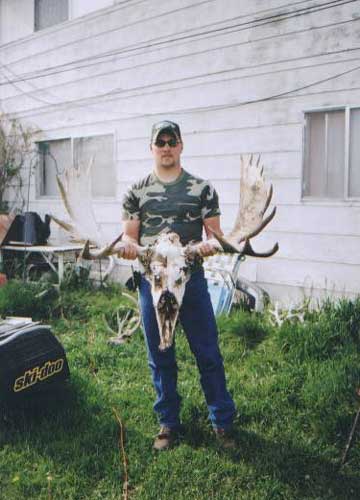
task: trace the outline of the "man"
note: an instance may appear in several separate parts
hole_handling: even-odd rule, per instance
[[[209,240],[211,236],[210,227],[220,232],[220,214],[217,195],[210,183],[191,175],[182,168],[180,160],[183,146],[180,129],[176,123],[169,121],[161,121],[152,127],[150,148],[154,159],[154,171],[131,188],[125,196],[123,204],[123,223],[124,233],[123,240],[126,244],[121,255],[127,259],[135,259],[137,254],[135,244],[139,242],[143,245],[154,243],[161,232],[176,232],[183,244],[193,241],[200,242],[199,250],[202,257],[213,255],[216,251],[210,241],[201,242],[203,227]],[[227,390],[222,358],[218,346],[216,323],[202,266],[198,264],[192,271],[191,278],[187,283],[179,317],[191,349],[195,356],[209,412],[209,417],[216,436],[225,447],[234,445],[229,433],[235,413],[235,405]],[[170,447],[180,427],[179,411],[181,398],[177,391],[177,368],[174,345],[163,352],[159,350],[159,333],[149,284],[143,277],[140,286],[140,302],[149,364],[157,397],[153,408],[158,415],[161,427],[153,445],[156,450],[163,450]]]

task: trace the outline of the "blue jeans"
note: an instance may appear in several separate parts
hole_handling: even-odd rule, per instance
[[[231,426],[235,413],[235,405],[226,387],[226,382],[222,357],[218,345],[218,332],[205,277],[203,270],[193,273],[187,284],[183,301],[180,311],[179,318],[186,335],[190,348],[195,357],[200,374],[200,380],[208,408],[210,420],[214,428],[227,428]],[[175,343],[165,351],[159,351],[160,338],[149,284],[143,277],[140,286],[140,297],[144,334],[147,347],[148,360],[157,397],[154,408],[159,418],[160,424],[172,428],[177,428],[180,424],[179,417],[181,398],[177,390],[177,375],[178,371],[175,354]]]

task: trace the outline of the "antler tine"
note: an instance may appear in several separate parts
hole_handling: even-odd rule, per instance
[[[240,239],[239,243],[250,239],[254,237],[260,233],[274,217],[276,212],[276,207],[274,207],[270,214],[265,218],[262,221],[252,232],[248,233],[243,237]]]
[[[61,227],[67,231],[71,233],[75,232],[75,229],[73,225],[64,221],[63,221],[60,219],[59,219],[53,215],[50,215],[51,219],[55,222]]]
[[[244,155],[241,154],[240,156],[241,170],[241,171],[243,170],[244,162]]]
[[[118,252],[120,249],[114,250],[115,246],[121,239],[123,233],[121,233],[112,243],[97,251],[90,251],[90,242],[91,241],[87,240],[80,254],[80,258],[87,260],[91,260],[100,259],[111,255]]]
[[[265,214],[265,213],[269,206],[272,198],[273,192],[273,185],[271,184],[269,189],[268,196],[265,203],[262,213]]]
[[[258,157],[256,164],[257,168],[259,165],[261,157],[261,154],[259,154]],[[261,171],[261,175],[262,173],[263,168]]]
[[[278,251],[279,247],[278,243],[275,244],[272,249],[266,252],[255,252],[251,246],[249,240],[246,240],[244,248],[242,249],[242,253],[245,255],[264,258],[269,257],[273,255]]]
[[[71,218],[73,218],[73,211],[68,201],[66,190],[59,176],[57,174],[56,179],[60,193],[62,200],[66,209],[66,210]]]

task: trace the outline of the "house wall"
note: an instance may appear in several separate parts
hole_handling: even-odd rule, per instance
[[[122,196],[131,182],[151,169],[149,150],[149,134],[152,123],[165,117],[181,123],[184,142],[183,165],[192,172],[212,180],[220,195],[224,230],[230,228],[236,212],[239,189],[240,154],[261,154],[267,178],[273,183],[277,215],[267,229],[254,240],[254,247],[261,252],[278,240],[281,250],[271,259],[247,259],[242,265],[242,273],[268,290],[274,300],[300,300],[305,293],[317,297],[346,295],[354,298],[360,291],[360,201],[324,201],[303,200],[301,196],[303,123],[305,110],[344,105],[360,106],[359,71],[360,37],[360,10],[354,2],[335,6],[323,1],[290,1],[279,0],[243,2],[236,0],[215,0],[171,0],[159,2],[155,11],[152,0],[140,0],[116,4],[6,44],[0,47],[0,58],[5,76],[17,83],[0,87],[3,110],[43,130],[38,138],[45,139],[113,133],[115,138],[117,197],[111,200],[95,200],[95,214],[109,238],[118,233]],[[60,215],[63,209],[57,200],[36,199],[35,178],[31,177],[30,208],[41,213],[51,210]],[[52,73],[39,79],[20,81],[16,76],[53,67]],[[305,14],[301,9],[321,5],[317,11]],[[85,13],[83,2],[76,12]]]
[[[34,7],[33,0],[10,0],[0,2],[0,43],[3,44],[29,35],[33,32],[34,22]],[[16,13],[22,12],[22,15],[17,17]]]
[[[26,37],[34,32],[34,0],[0,0],[0,43],[5,44]],[[69,0],[69,19],[71,20],[98,10],[104,8],[117,4],[117,0]]]

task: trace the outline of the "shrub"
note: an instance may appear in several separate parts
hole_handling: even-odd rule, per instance
[[[2,317],[7,316],[22,316],[31,317],[35,320],[45,319],[49,318],[57,295],[50,289],[45,288],[42,284],[31,282],[24,282],[16,280],[12,280],[0,288],[0,314]]]
[[[281,348],[291,376],[300,367],[303,374],[303,379],[292,395],[292,400],[297,402],[302,407],[308,423],[320,439],[336,439],[339,435],[344,438],[349,429],[353,417],[356,399],[355,392],[360,383],[360,298],[354,301],[343,300],[333,303],[329,301],[323,304],[320,310],[309,315],[304,323],[295,323],[285,322],[277,331],[276,341]]]
[[[311,359],[325,360],[334,356],[341,352],[347,353],[352,352],[359,352],[360,344],[360,297],[354,301],[342,300],[336,303],[326,302],[318,313],[314,313],[303,323],[292,324],[288,322],[283,323],[279,330],[278,339],[281,347],[293,361],[300,362]]]
[[[218,328],[221,334],[226,333],[237,336],[243,339],[245,343],[248,347],[253,347],[262,341],[269,333],[271,329],[263,320],[262,316],[252,312],[243,311],[239,310],[228,316],[220,316],[217,320]]]
[[[311,425],[316,433],[323,438],[329,438],[333,439],[340,434],[345,437],[349,430],[353,416],[356,399],[355,389],[359,385],[360,375],[360,361],[359,356],[350,355],[344,356],[339,355],[331,359],[318,363],[309,364],[307,377],[303,386],[300,392],[300,399],[305,407],[309,409],[309,420]]]

